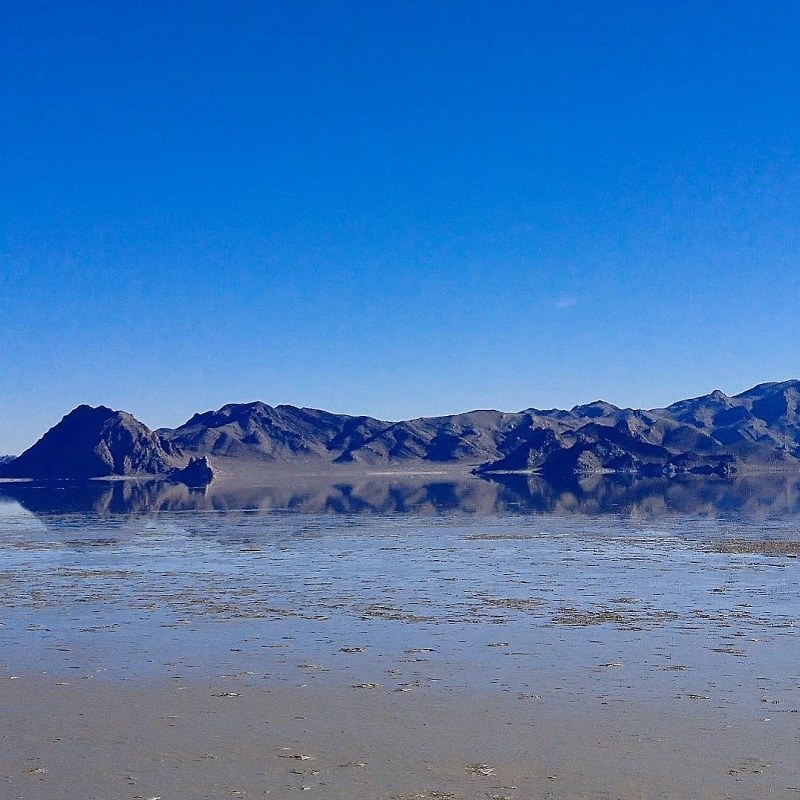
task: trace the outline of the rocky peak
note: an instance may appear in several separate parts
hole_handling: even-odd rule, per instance
[[[57,478],[79,479],[115,475],[156,474],[165,473],[176,466],[174,456],[165,449],[157,435],[127,412],[116,411],[104,406],[79,405],[30,448],[2,468],[2,475],[10,477]]]

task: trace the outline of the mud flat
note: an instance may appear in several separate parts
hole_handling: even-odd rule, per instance
[[[0,503],[0,797],[29,800],[79,800],[253,797],[394,800],[410,798],[625,800],[644,798],[715,800],[800,797],[800,641],[797,628],[800,588],[796,516],[753,519],[672,514],[668,517],[511,515],[327,515],[255,510],[194,511],[101,515],[74,510],[32,514],[17,503]]]
[[[561,703],[473,690],[450,694],[427,689],[401,693],[386,687],[350,690],[315,681],[306,686],[276,687],[251,678],[180,682],[161,680],[113,681],[22,677],[4,688],[3,796],[11,798],[293,797],[295,793],[340,800],[359,797],[380,798],[668,798],[790,797],[800,791],[796,784],[796,720],[774,714],[771,724],[709,703],[642,702],[605,706],[594,696]]]

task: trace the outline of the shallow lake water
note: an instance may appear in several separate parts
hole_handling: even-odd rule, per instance
[[[603,484],[565,489],[528,483],[453,482],[277,487],[216,494],[196,494],[166,486],[0,487],[0,673],[8,680],[30,675],[110,682],[123,680],[224,681],[233,697],[239,685],[270,687],[326,686],[333,690],[427,693],[432,698],[465,693],[563,710],[611,706],[697,718],[707,714],[722,726],[779,726],[768,764],[752,774],[773,773],[761,796],[794,791],[794,767],[784,753],[800,750],[800,523],[796,482],[780,482],[771,494],[748,484],[700,482],[657,487]]]

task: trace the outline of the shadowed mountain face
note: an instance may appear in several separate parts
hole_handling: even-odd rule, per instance
[[[599,401],[565,410],[527,410],[516,413],[482,410],[449,416],[390,422],[285,405],[273,407],[260,402],[227,405],[218,410],[198,414],[176,429],[153,432],[126,413],[81,405],[21,456],[0,467],[0,475],[10,477],[86,478],[106,475],[169,474],[193,459],[209,458],[202,467],[210,473],[212,464],[228,475],[257,472],[278,464],[390,466],[431,469],[448,463],[476,469],[480,472],[540,472],[551,477],[609,472],[656,476],[689,472],[729,474],[740,467],[800,469],[800,381],[762,384],[732,398],[719,391],[660,409],[646,410],[624,409]]]
[[[6,477],[60,478],[81,479],[113,475],[166,474],[178,464],[174,450],[169,443],[162,442],[156,434],[129,414],[100,406],[96,408],[83,405],[73,410],[35,444],[16,459],[2,466],[0,473]]]

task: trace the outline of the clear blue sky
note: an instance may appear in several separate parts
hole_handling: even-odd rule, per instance
[[[196,411],[253,398],[398,419],[485,407],[569,406],[601,397],[620,405],[655,406],[717,388],[733,393],[760,381],[800,376],[800,4],[793,2],[391,2],[47,2],[6,0],[0,32],[0,452],[19,452],[80,401],[130,410],[150,426],[176,425]]]

